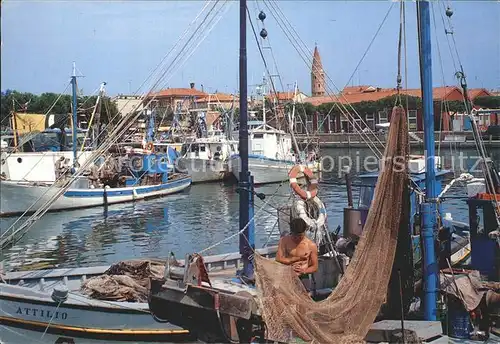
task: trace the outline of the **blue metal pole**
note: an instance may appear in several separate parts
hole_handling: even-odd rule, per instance
[[[242,256],[243,264],[243,276],[249,278],[253,278],[253,262],[251,258],[253,251],[252,243],[254,235],[253,220],[250,224],[249,222],[253,213],[253,203],[250,201],[253,196],[253,185],[248,168],[248,128],[247,89],[247,61],[246,38],[246,0],[240,0],[240,40],[239,63],[239,80],[240,98],[239,102],[240,114],[239,140],[240,176],[239,180],[240,200],[240,206],[239,225],[240,231],[246,229],[240,234],[239,243],[239,249]]]
[[[425,201],[422,205],[423,231],[422,230],[424,258],[424,282],[423,286],[424,290],[424,315],[426,320],[432,321],[436,320],[437,314],[436,306],[438,287],[438,272],[434,244],[434,232],[436,224],[436,202],[437,193],[435,173],[435,157],[434,124],[433,104],[431,39],[429,2],[426,0],[417,1],[417,13],[420,32],[419,31],[420,65],[424,124],[424,142],[426,162],[426,179],[425,177],[426,197]]]
[[[76,65],[73,61],[73,71],[71,79],[72,89],[72,133],[73,163],[73,167],[76,167],[78,161],[77,158],[77,93],[76,70]]]

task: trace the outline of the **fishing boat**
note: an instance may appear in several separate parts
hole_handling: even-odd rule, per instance
[[[151,316],[147,302],[109,301],[95,299],[82,292],[82,286],[90,279],[105,275],[110,266],[89,267],[11,272],[2,275],[0,286],[0,316],[1,340],[6,343],[25,342],[25,330],[32,332],[34,341],[64,343],[56,340],[64,337],[67,343],[75,343],[75,338],[84,338],[103,341],[164,342],[176,342],[189,332],[176,326],[155,321]]]
[[[192,180],[189,176],[164,172],[160,175],[166,175],[164,179],[156,177],[150,182],[144,182],[140,179],[130,177],[122,179],[124,187],[119,186],[111,188],[107,186],[100,188],[92,188],[92,182],[86,177],[82,177],[75,180],[69,190],[65,191],[50,207],[48,211],[57,211],[110,205],[119,203],[132,202],[178,193],[184,190],[190,186]],[[41,185],[37,183],[21,183],[2,181],[1,216],[16,216],[28,213],[32,213],[38,210],[60,192],[60,188],[52,185]]]
[[[207,130],[206,121],[204,113],[200,113],[198,116],[197,130],[196,137],[191,138],[187,138],[182,147],[181,157],[177,165],[178,170],[190,175],[194,183],[204,182],[219,181],[226,179],[230,174],[228,163],[229,158],[238,152],[238,141],[229,139],[225,133],[219,129],[215,129]]]
[[[13,181],[28,182],[53,183],[56,179],[55,164],[61,157],[68,161],[69,164],[73,164],[73,154],[71,149],[64,145],[60,145],[59,140],[60,136],[65,136],[67,140],[71,140],[72,130],[68,128],[61,129],[57,128],[53,129],[47,129],[30,138],[30,145],[32,145],[34,151],[14,152],[2,152],[0,173],[3,175],[5,180]],[[78,164],[83,164],[92,153],[90,150],[82,152],[78,157]],[[83,138],[84,132],[78,130],[78,136],[80,140]]]
[[[155,316],[187,329],[204,342],[267,342],[271,341],[328,342],[345,339],[352,342],[364,341],[384,303],[396,305],[400,335],[405,336],[405,301],[408,292],[414,293],[415,283],[412,262],[415,238],[421,250],[422,271],[423,319],[430,321],[418,326],[433,326],[437,316],[439,270],[445,263],[449,266],[452,252],[448,249],[453,237],[453,231],[466,228],[470,231],[472,267],[497,280],[500,267],[497,259],[499,248],[492,235],[498,224],[495,207],[490,200],[468,200],[470,213],[469,226],[456,225],[445,227],[440,224],[451,224],[450,216],[438,220],[442,172],[436,169],[434,150],[434,129],[430,43],[430,14],[428,1],[418,1],[419,46],[423,100],[426,156],[420,178],[406,180],[407,169],[396,171],[394,159],[385,160],[382,166],[390,167],[377,176],[367,176],[377,183],[366,188],[360,198],[365,206],[370,203],[370,209],[350,207],[344,219],[350,226],[347,231],[358,231],[360,256],[353,256],[353,263],[330,244],[327,232],[320,236],[327,239],[322,251],[320,245],[318,270],[300,283],[290,266],[281,266],[254,252],[254,226],[253,191],[254,179],[249,170],[249,139],[247,128],[246,28],[247,12],[246,0],[240,0],[240,165],[239,173],[240,197],[240,252],[235,254],[236,266],[225,264],[218,268],[206,263],[200,253],[189,255],[182,269],[167,264],[164,278],[151,280],[150,310]],[[290,183],[303,200],[295,202],[290,209],[290,216],[305,217],[306,222],[317,234],[324,229],[325,209],[317,199],[317,186],[308,182],[308,194],[296,190],[296,178],[291,178]],[[399,126],[389,128],[390,143],[386,151],[390,158],[403,156],[408,159],[408,137],[405,110],[400,106],[394,106],[392,122]],[[489,223],[483,227],[477,223],[478,208],[483,206]],[[439,324],[438,332],[421,339],[446,339]],[[320,208],[308,213],[303,208],[308,199]],[[448,248],[436,250],[435,231],[439,231],[439,242]],[[336,296],[316,305],[311,299],[323,298],[330,294]],[[364,220],[371,221],[369,230],[363,227]],[[405,202],[413,198],[413,205],[406,207]],[[390,218],[400,218],[402,222],[391,222]],[[461,259],[466,254],[458,253],[455,258]],[[258,274],[254,276],[254,265],[258,268]],[[456,318],[450,309],[449,318]],[[398,87],[402,79],[398,73]],[[488,259],[480,258],[487,252]],[[373,189],[377,197],[372,200]],[[394,240],[394,230],[399,232]],[[355,275],[358,270],[363,276]]]
[[[45,131],[37,132],[30,132],[18,138],[14,131],[17,127],[16,115],[13,108],[13,118],[12,125],[14,129],[13,150],[9,152],[2,152],[0,170],[4,180],[19,182],[34,182],[47,184],[55,182],[58,177],[54,167],[57,161],[62,158],[69,165],[83,165],[92,154],[92,150],[96,148],[99,141],[103,139],[101,133],[100,111],[102,100],[105,94],[105,87],[106,83],[102,83],[89,121],[89,129],[73,128],[66,127],[70,119],[70,115],[64,114],[46,114],[44,120]],[[79,152],[78,156],[73,155],[75,150]]]
[[[69,188],[64,191],[61,187],[79,167],[76,139],[76,127],[73,127],[73,168],[53,184],[21,182],[1,181],[2,194],[1,201],[1,216],[11,216],[37,212],[49,203],[48,211],[56,211],[99,206],[106,206],[112,204],[136,201],[155,197],[159,197],[183,191],[191,185],[191,179],[188,175],[175,173],[172,169],[176,155],[169,153],[155,154],[151,150],[139,152],[131,151],[125,156],[117,160],[109,156],[107,160],[115,163],[108,165],[100,163],[100,168],[107,172],[106,178],[94,176],[79,176],[70,182]],[[72,79],[73,91],[73,123],[76,123],[76,74],[74,66]],[[149,146],[152,146],[152,128],[149,132]],[[153,111],[149,110],[150,117],[154,117]],[[125,172],[121,171],[123,165],[127,167]],[[7,234],[2,232],[2,240]],[[154,128],[154,122],[149,127]],[[111,172],[107,169],[111,165]],[[98,164],[97,159],[94,164]]]
[[[273,127],[268,124],[266,120],[268,110],[266,108],[266,77],[258,87],[258,91],[262,94],[262,121],[256,120],[248,121],[248,148],[249,152],[248,157],[249,170],[254,178],[254,185],[282,182],[288,180],[288,172],[299,162],[305,165],[312,171],[316,173],[320,171],[320,162],[318,156],[305,158],[296,143],[292,141],[293,126],[294,120],[291,115],[289,118],[290,126],[289,125],[290,133]],[[238,154],[235,154],[230,157],[230,161],[229,165],[234,176],[239,180],[241,169],[241,160]],[[237,137],[237,133],[233,133],[233,137]],[[295,112],[295,103],[294,106],[292,112]]]
[[[268,125],[263,121],[248,121],[249,149],[249,153],[248,157],[249,165],[249,169],[254,177],[254,181],[255,185],[283,182],[288,179],[288,173],[297,163],[297,159],[296,155],[292,153],[292,140],[291,135],[282,130],[279,130]],[[234,176],[239,180],[241,169],[241,160],[238,154],[235,154],[230,157],[229,165]],[[316,160],[304,163],[307,167],[316,173],[320,170],[320,163]]]

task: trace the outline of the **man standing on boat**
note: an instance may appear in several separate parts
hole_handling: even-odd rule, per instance
[[[290,226],[290,234],[285,236],[280,239],[277,252],[276,259],[277,262],[287,265],[291,265],[298,276],[302,278],[308,278],[308,274],[312,274],[318,270],[318,252],[316,244],[304,235],[308,226],[302,218],[296,218],[291,221]]]
[[[97,188],[99,187],[100,179],[100,172],[101,161],[100,159],[96,159],[95,163],[91,166],[89,175],[89,179],[93,188]]]
[[[62,156],[55,162],[54,166],[55,172],[55,179],[58,180],[62,176],[64,168],[63,165],[65,158],[66,157]]]

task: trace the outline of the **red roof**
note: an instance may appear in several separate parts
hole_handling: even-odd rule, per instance
[[[236,95],[221,93],[217,93],[213,94],[208,94],[204,96],[201,98],[197,99],[197,102],[211,102],[215,103],[220,102],[226,103],[231,102],[233,101],[238,102],[239,97]]]
[[[371,86],[367,85],[360,85],[358,86],[351,86],[345,87],[342,91],[343,94],[347,94],[362,93],[369,91],[372,89],[377,90]]]
[[[315,97],[310,97],[304,100],[316,106],[324,103],[339,102],[346,104],[349,103],[357,103],[365,101],[375,101],[398,94],[397,93],[396,89],[380,88],[376,88],[364,85],[365,86],[353,86],[344,88],[340,94],[334,95]],[[455,86],[446,86],[444,87],[438,87],[433,89],[433,100],[446,100],[451,101],[464,99],[461,89]],[[471,89],[469,93],[470,100],[476,98],[477,96],[490,95],[488,91],[484,89]],[[401,93],[416,97],[421,97],[421,89],[408,89],[406,90],[401,90]]]
[[[162,90],[156,93],[151,94],[157,97],[156,98],[178,97],[186,97],[188,96],[203,97],[208,95],[206,93],[196,89],[192,88],[167,88],[169,89]]]
[[[478,97],[489,96],[495,95],[493,93],[489,91],[484,88],[475,88],[477,89],[472,89],[468,90],[468,94],[470,99],[474,99]]]
[[[208,111],[206,117],[206,122],[209,126],[213,124],[219,119],[221,115],[220,112],[216,111]]]
[[[293,92],[295,91],[291,91],[287,92],[280,92],[272,93],[265,97],[268,99],[276,99],[279,101],[293,101],[295,93]],[[297,94],[298,95],[302,94],[301,93],[298,89]]]

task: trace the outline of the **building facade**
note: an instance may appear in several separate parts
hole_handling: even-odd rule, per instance
[[[159,113],[187,113],[191,109],[195,108],[195,105],[198,99],[206,98],[208,94],[195,88],[195,84],[191,83],[189,88],[169,88],[149,95],[147,99],[153,99],[158,103],[156,103]]]
[[[120,94],[112,100],[115,102],[117,109],[121,116],[125,116],[129,115],[132,111],[142,111],[144,107],[143,106],[141,96],[133,95],[126,95]]]
[[[376,87],[367,85],[345,87],[338,95],[313,96],[304,101],[318,107],[320,104],[337,103],[343,105],[354,116],[350,121],[340,112],[337,105],[325,114],[317,112],[311,116],[307,117],[305,123],[296,123],[298,131],[313,133],[356,132],[355,128],[359,130],[368,129],[375,130],[375,125],[390,121],[391,107],[376,112],[360,113],[356,114],[348,105],[365,102],[374,102],[397,95],[397,89]],[[433,88],[435,127],[435,131],[450,131],[454,128],[453,119],[456,114],[448,110],[447,103],[454,101],[463,101],[463,94],[460,88],[453,86]],[[410,131],[423,131],[423,114],[422,109],[410,105],[408,111],[408,125]],[[476,97],[491,96],[490,92],[485,89],[471,89],[468,94],[472,102]],[[421,89],[416,89],[401,90],[403,105],[406,95],[421,98]]]

